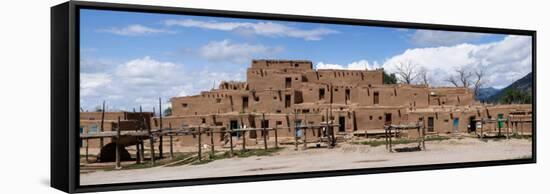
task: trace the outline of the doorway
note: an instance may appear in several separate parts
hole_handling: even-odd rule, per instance
[[[476,123],[475,118],[476,117],[472,116],[469,118],[468,133],[475,132],[476,128]]]
[[[459,131],[458,132],[459,122],[459,118],[454,118],[453,121],[453,133],[458,133]]]
[[[339,130],[337,131],[341,132],[345,132],[345,118],[344,116],[340,116],[339,119]]]
[[[230,129],[238,129],[239,127],[238,121],[236,120],[230,120]],[[238,134],[239,132],[235,132],[237,133],[231,133],[231,136],[239,136],[239,134]]]

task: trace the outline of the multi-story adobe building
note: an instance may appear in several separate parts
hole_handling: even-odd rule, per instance
[[[246,81],[222,81],[217,88],[190,96],[173,97],[171,101],[172,115],[163,118],[164,127],[171,126],[175,128],[203,124],[211,126],[221,126],[227,128],[258,127],[282,127],[278,132],[280,138],[294,139],[293,127],[296,123],[319,124],[328,120],[339,125],[335,130],[337,136],[360,136],[381,134],[386,124],[411,124],[423,122],[429,134],[439,135],[468,133],[476,131],[480,119],[531,119],[532,104],[494,105],[481,103],[475,99],[473,90],[468,88],[452,87],[431,87],[427,85],[393,84],[383,84],[383,69],[371,70],[314,70],[311,61],[297,60],[253,60],[247,71]],[[196,145],[198,137],[194,136],[178,136],[176,142],[181,145]],[[246,134],[247,144],[254,144],[263,136],[252,131]],[[227,137],[215,132],[216,145],[226,144]],[[530,133],[531,123],[521,123],[521,132]],[[496,131],[498,123],[486,123],[486,131]],[[152,128],[159,128],[159,117],[154,117],[151,122]],[[309,140],[315,140],[316,133],[306,133]],[[266,118],[262,123],[262,113]],[[402,134],[411,136],[415,134]],[[207,136],[211,134],[201,134]]]

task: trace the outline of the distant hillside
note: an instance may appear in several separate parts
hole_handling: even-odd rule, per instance
[[[490,102],[499,103],[497,102],[504,103],[509,103],[514,102],[518,103],[530,101],[532,97],[532,73],[529,73],[522,78],[514,82],[486,99],[486,101]]]
[[[476,99],[480,101],[487,101],[487,99],[498,93],[500,90],[493,87],[488,87],[490,88],[480,88],[477,93],[476,95]]]

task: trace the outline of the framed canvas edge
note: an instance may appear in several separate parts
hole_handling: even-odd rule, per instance
[[[536,145],[537,139],[536,114],[536,30],[528,30],[497,28],[435,24],[356,19],[297,15],[249,12],[188,8],[141,5],[78,1],[68,1],[69,15],[69,36],[68,65],[69,86],[68,90],[69,100],[67,107],[69,114],[69,127],[68,131],[69,135],[67,142],[69,146],[69,153],[57,154],[53,155],[53,145],[51,157],[68,157],[69,162],[68,171],[68,189],[63,191],[71,193],[76,192],[87,192],[153,188],[215,184],[262,181],[339,176],[385,173],[464,168],[537,163]],[[532,158],[528,159],[520,159],[455,163],[421,165],[341,170],[259,175],[178,180],[141,182],[135,183],[123,183],[83,186],[79,184],[78,162],[79,152],[77,143],[78,135],[75,130],[78,123],[79,88],[77,83],[79,79],[79,36],[78,32],[79,18],[78,11],[83,8],[90,9],[155,13],[165,13],[206,16],[210,16],[257,19],[325,23],[337,24],[362,25],[385,27],[408,28],[438,30],[474,32],[532,36],[533,109]],[[54,108],[52,104],[52,114],[56,114],[56,111],[63,107]],[[52,136],[60,134],[54,132],[52,122]],[[52,164],[52,171],[55,169]],[[52,98],[52,103],[56,100]],[[52,71],[52,80],[54,75]]]

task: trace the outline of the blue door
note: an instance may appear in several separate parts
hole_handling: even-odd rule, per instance
[[[454,118],[453,121],[453,131],[454,133],[458,133],[459,120],[458,118]]]

